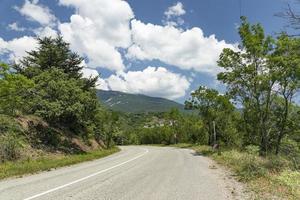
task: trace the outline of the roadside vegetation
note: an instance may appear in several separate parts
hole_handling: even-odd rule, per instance
[[[0,170],[0,178],[53,168],[105,156],[116,151],[111,137],[115,130],[115,124],[119,116],[101,106],[96,95],[96,88],[97,77],[84,78],[82,74],[83,58],[70,50],[69,45],[60,38],[38,38],[39,48],[30,52],[17,63],[6,64],[0,63]]]
[[[147,144],[178,145],[178,143],[187,143],[186,147],[194,148],[199,153],[210,156],[221,164],[226,166],[234,172],[239,180],[248,183],[249,187],[257,194],[257,199],[299,199],[300,184],[299,180],[300,166],[300,107],[294,100],[299,91],[300,85],[300,39],[296,37],[291,37],[284,33],[278,34],[276,37],[265,35],[263,27],[259,24],[251,24],[242,16],[239,31],[242,43],[234,49],[224,49],[219,59],[218,64],[222,70],[218,75],[218,80],[224,83],[227,88],[226,93],[221,94],[216,90],[201,86],[191,93],[191,97],[185,102],[186,109],[192,111],[188,114],[182,113],[175,109],[165,113],[150,113],[143,115],[132,115],[124,118],[130,126],[122,128],[123,132],[115,136],[116,141],[121,144]]]
[[[284,32],[275,37],[266,35],[261,24],[251,24],[242,16],[239,32],[241,44],[233,49],[224,49],[218,62],[222,72],[218,74],[218,80],[228,88],[223,95],[216,90],[201,86],[192,92],[190,97],[185,103],[186,112],[181,112],[175,108],[167,112],[143,113],[131,113],[115,112],[103,107],[96,94],[97,77],[84,78],[82,72],[84,59],[69,49],[69,45],[61,38],[38,38],[39,48],[30,52],[17,63],[0,63],[0,178],[25,174],[103,157],[117,151],[114,145],[139,144],[173,145],[192,148],[200,154],[210,156],[219,163],[231,169],[239,180],[247,183],[251,189],[255,191],[259,199],[300,199],[300,107],[294,100],[299,91],[300,85],[300,37],[291,37]],[[188,145],[178,145],[184,142]]]

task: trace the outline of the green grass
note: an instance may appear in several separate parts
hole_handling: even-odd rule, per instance
[[[296,200],[300,199],[300,172],[293,168],[293,163],[287,158],[280,156],[272,156],[264,158],[260,157],[256,151],[252,151],[253,147],[251,147],[245,151],[240,151],[236,149],[223,149],[218,152],[213,150],[210,146],[201,146],[185,144],[178,144],[174,146],[182,148],[190,148],[195,150],[199,154],[210,157],[218,163],[230,169],[239,181],[246,183],[250,190],[254,191],[255,199],[263,199],[267,200],[276,199],[285,199]]]
[[[92,160],[104,157],[114,153],[118,152],[120,149],[116,147],[110,149],[93,151],[88,153],[82,154],[68,155],[64,155],[56,157],[52,157],[46,156],[48,157],[42,157],[34,160],[28,159],[30,160],[26,160],[11,162],[7,162],[0,164],[0,179],[1,179],[14,176],[20,176],[25,174],[29,174],[53,169],[78,163]]]

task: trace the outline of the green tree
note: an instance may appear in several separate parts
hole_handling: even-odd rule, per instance
[[[103,113],[103,132],[104,134],[106,147],[109,148],[112,146],[113,140],[113,139],[115,135],[119,130],[119,114],[116,112],[111,111]]]
[[[61,124],[67,126],[73,131],[83,131],[93,120],[95,116],[98,104],[98,100],[96,96],[95,92],[87,91],[82,89],[82,82],[74,78],[69,78],[69,76],[60,69],[52,68],[52,69],[45,71],[38,75],[33,78],[35,85],[34,89],[36,92],[35,97],[31,103],[31,112],[42,117],[51,123],[57,125]]]
[[[174,141],[175,145],[179,141],[182,135],[181,131],[180,133],[180,128],[182,121],[182,117],[178,109],[176,108],[174,108],[165,114],[165,118],[167,121],[167,122],[166,126],[170,126],[171,130],[172,129]]]
[[[251,25],[246,21],[246,18],[242,17],[242,22],[239,28],[239,33],[241,38],[242,44],[239,51],[235,51],[231,49],[224,49],[218,62],[219,66],[225,69],[225,72],[218,74],[218,79],[227,85],[229,93],[238,101],[243,105],[244,113],[244,118],[250,121],[252,129],[248,131],[247,127],[244,129],[252,134],[259,135],[261,140],[260,145],[261,154],[265,154],[268,150],[269,145],[270,109],[272,98],[272,89],[276,83],[272,72],[273,71],[272,66],[267,63],[267,59],[273,49],[274,41],[271,37],[265,35],[261,24]]]
[[[194,109],[198,111],[201,118],[205,124],[208,134],[208,145],[212,145],[214,141],[214,132],[215,130],[214,123],[216,124],[216,128],[219,129],[217,132],[221,133],[225,131],[220,129],[222,124],[224,120],[229,118],[229,116],[233,113],[234,107],[229,100],[228,96],[219,94],[216,90],[212,89],[208,89],[202,86],[201,85],[198,89],[191,93],[191,97],[190,100],[186,101],[185,104],[186,109]],[[221,138],[220,133],[217,137]]]
[[[28,79],[24,76],[13,72],[9,69],[9,66],[3,63],[0,63],[0,113],[2,113],[10,115],[15,115],[18,111],[22,112],[26,111],[25,112],[29,109],[28,105],[28,101],[30,96],[32,92],[31,88],[32,89],[34,85],[33,81],[32,81]]]
[[[55,38],[47,37],[37,39],[39,46],[36,50],[29,51],[27,56],[20,60],[20,64],[16,64],[15,67],[19,73],[31,78],[46,70],[53,68],[57,68],[63,70],[63,72],[69,75],[73,78],[81,78],[82,74],[81,74],[83,58],[76,53],[71,51],[68,43],[65,42],[61,36]]]
[[[219,66],[226,70],[218,75],[218,79],[227,85],[229,93],[243,106],[243,121],[245,131],[251,144],[260,144],[260,154],[265,155],[274,149],[274,145],[273,141],[275,136],[277,141],[275,145],[275,152],[278,153],[281,140],[287,132],[286,128],[288,123],[289,107],[293,98],[299,87],[299,39],[295,38],[290,38],[286,35],[282,34],[276,39],[265,35],[263,28],[260,24],[250,25],[243,16],[242,21],[239,31],[242,43],[239,50],[235,51],[231,49],[224,49],[218,62]],[[281,97],[283,101],[279,100]]]
[[[276,42],[276,46],[269,59],[269,63],[274,69],[274,76],[277,81],[276,91],[283,101],[276,101],[276,110],[276,114],[278,131],[276,144],[275,151],[278,155],[282,138],[288,132],[287,128],[289,115],[289,109],[291,106],[293,98],[298,90],[300,86],[300,51],[299,53],[300,45],[300,39],[296,38],[290,38],[285,34],[281,34],[278,38]]]

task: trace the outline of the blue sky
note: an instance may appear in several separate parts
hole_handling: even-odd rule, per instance
[[[146,94],[152,96],[159,96],[182,102],[188,97],[190,92],[200,85],[204,85],[224,92],[224,86],[216,81],[216,76],[218,69],[215,62],[222,48],[236,48],[239,38],[236,28],[238,26],[240,13],[248,18],[250,22],[254,23],[258,22],[262,24],[268,34],[275,34],[285,29],[286,21],[273,15],[277,13],[283,11],[286,6],[287,0],[185,0],[178,1],[170,0],[97,0],[89,1],[67,0],[0,0],[0,59],[8,61],[12,60],[16,61],[24,55],[26,51],[36,48],[34,37],[53,36],[60,34],[71,44],[71,48],[86,58],[84,74],[87,76],[101,74],[100,84],[99,88],[106,89],[120,90],[125,92]]]

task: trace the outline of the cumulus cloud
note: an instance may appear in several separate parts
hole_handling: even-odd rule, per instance
[[[165,17],[166,18],[162,20],[163,24],[167,26],[173,26],[175,27],[180,26],[184,24],[184,20],[180,17],[186,13],[186,11],[184,9],[183,4],[180,2],[178,2],[172,6],[167,8],[167,9],[164,13]]]
[[[180,16],[185,14],[187,12],[184,9],[183,4],[181,2],[177,2],[176,4],[170,7],[166,10],[164,14],[168,17],[166,18],[170,18],[174,16]]]
[[[19,59],[26,55],[26,51],[29,51],[36,48],[38,46],[37,42],[34,37],[23,36],[23,37],[14,39],[9,41],[4,41],[0,36],[0,54],[8,54],[11,61],[16,61],[17,63]]]
[[[55,25],[57,20],[55,16],[54,16],[49,8],[43,5],[39,4],[39,2],[38,0],[34,0],[30,1],[31,0],[25,0],[25,2],[22,7],[15,7],[16,10],[21,14],[29,19],[29,20],[38,22],[39,23],[44,26],[48,25],[49,26],[53,26]]]
[[[58,36],[58,32],[54,29],[48,26],[44,27],[40,27],[35,29],[33,29],[33,31],[37,36],[42,37],[50,37],[54,38]]]
[[[70,22],[64,23],[59,26],[59,29],[62,35],[67,41],[71,43],[71,48],[88,58],[88,62],[87,63],[89,67],[103,67],[115,71],[122,71],[125,67],[123,63],[122,57],[119,51],[119,48],[126,48],[130,46],[131,42],[131,31],[129,25],[130,20],[134,17],[134,15],[128,3],[122,0],[96,0],[86,3],[86,1],[72,0],[60,0],[60,5],[75,7],[78,12],[70,17]]]
[[[226,43],[224,40],[220,41],[216,39],[215,35],[213,35],[206,37],[201,29],[197,27],[186,30],[179,29],[173,26],[165,26],[155,25],[150,23],[146,24],[138,20],[132,20],[131,24],[132,26],[132,33],[133,45],[129,48],[126,56],[130,59],[151,60],[157,59],[163,62],[180,68],[185,70],[189,70],[193,69],[199,72],[204,72],[214,74],[218,73],[220,69],[218,68],[216,63],[223,48],[235,48],[234,45]]]
[[[150,66],[141,71],[130,71],[116,75],[112,75],[108,78],[105,81],[109,89],[131,93],[140,93],[152,96],[161,97],[172,99],[176,99],[181,97],[185,95],[190,86],[190,83],[186,77],[172,72],[163,67],[152,67]]]
[[[17,22],[14,22],[10,24],[9,23],[8,27],[11,31],[12,30],[21,32],[26,30],[26,28],[22,27],[19,26]]]

